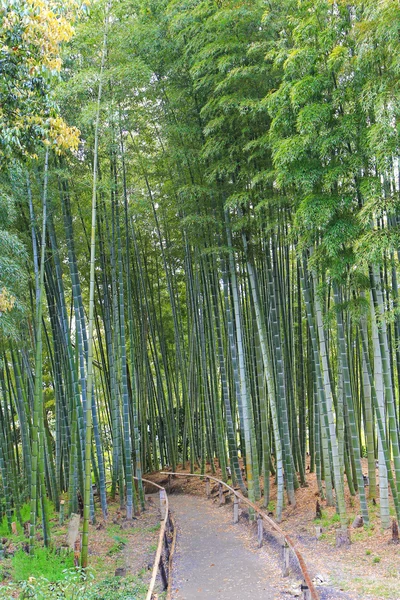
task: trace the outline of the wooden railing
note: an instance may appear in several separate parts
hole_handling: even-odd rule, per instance
[[[233,522],[237,523],[239,519],[239,502],[246,504],[257,516],[257,535],[259,548],[263,541],[263,521],[267,523],[282,539],[283,555],[283,576],[289,575],[290,557],[290,552],[292,552],[298,562],[304,580],[301,587],[303,600],[319,600],[319,595],[312,581],[303,557],[292,539],[281,529],[277,523],[266,514],[255,504],[246,498],[239,492],[224,482],[210,475],[193,474],[184,472],[161,472],[162,475],[188,477],[199,477],[205,480],[207,498],[210,498],[210,479],[218,484],[219,500],[220,504],[224,503],[224,499],[223,488],[225,488],[233,495],[234,499],[233,509],[234,513]]]
[[[163,591],[167,590],[167,598],[169,598],[171,593],[172,571],[172,560],[176,539],[176,532],[175,523],[169,509],[168,497],[165,488],[149,480],[142,478],[142,482],[153,486],[159,489],[161,518],[159,539],[153,566],[151,579],[146,597],[146,600],[152,600],[157,579],[158,572],[159,570],[163,587]]]

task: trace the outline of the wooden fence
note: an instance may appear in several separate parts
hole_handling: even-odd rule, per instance
[[[158,572],[160,572],[163,590],[167,590],[167,600],[171,594],[172,570],[172,561],[176,538],[176,532],[175,523],[169,509],[168,497],[165,488],[149,480],[142,478],[142,482],[154,486],[159,490],[161,519],[160,528],[159,539],[153,566],[151,579],[146,597],[146,600],[151,600],[154,596],[154,590],[157,580]]]

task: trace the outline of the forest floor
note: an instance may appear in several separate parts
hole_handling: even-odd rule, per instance
[[[370,501],[369,506],[371,524],[363,528],[352,529],[351,525],[354,519],[359,513],[358,497],[354,498],[346,490],[346,498],[351,544],[348,549],[335,547],[335,533],[339,525],[334,507],[328,507],[319,497],[315,474],[307,474],[307,487],[296,490],[296,506],[285,506],[280,527],[294,539],[307,564],[310,573],[319,591],[321,598],[328,600],[344,599],[353,600],[400,600],[400,547],[391,543],[391,530],[382,530],[380,526],[379,505],[375,506]],[[172,479],[170,487],[166,475],[154,474],[149,478],[166,487],[171,495],[179,493],[201,495],[204,499],[205,485],[201,479],[178,477]],[[282,579],[281,598],[299,596],[299,577]],[[276,500],[276,487],[272,477],[270,484],[271,494],[268,510],[273,513]],[[251,527],[247,527],[249,543],[254,545],[256,534]],[[316,503],[318,499],[322,509],[322,519],[315,520]],[[267,532],[270,548],[274,548],[277,542]],[[316,525],[322,526],[322,535],[317,541],[316,534]],[[225,509],[232,519],[232,505],[226,505]],[[176,517],[179,532],[179,513]],[[220,477],[217,468],[214,477]],[[364,472],[367,472],[367,464],[365,460]],[[280,552],[280,547],[274,551]]]
[[[108,501],[109,514],[106,522],[102,517],[100,507],[97,511],[95,524],[89,526],[89,576],[85,585],[74,569],[73,552],[62,553],[61,548],[66,545],[68,526],[68,519],[60,526],[58,516],[52,512],[50,521],[52,548],[49,552],[43,548],[42,529],[38,527],[38,549],[33,559],[27,555],[28,541],[18,524],[18,535],[7,534],[2,538],[5,556],[0,562],[0,599],[19,598],[22,591],[30,590],[37,595],[27,595],[22,597],[50,599],[57,598],[71,598],[105,600],[120,600],[128,598],[138,600],[145,598],[152,569],[159,536],[160,516],[158,495],[146,494],[146,510],[129,522],[125,519],[118,502]],[[83,527],[81,518],[80,531]],[[0,529],[4,529],[5,522]]]

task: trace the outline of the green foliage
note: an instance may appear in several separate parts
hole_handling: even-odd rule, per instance
[[[42,577],[48,579],[48,581],[55,582],[61,581],[67,577],[68,573],[67,569],[73,567],[73,553],[61,554],[51,549],[37,547],[35,550],[35,554],[31,556],[21,549],[14,555],[12,563],[13,569],[13,578],[17,581],[21,581],[28,580],[32,577]]]
[[[65,571],[63,580],[54,583],[43,577],[33,578],[29,581],[25,581],[18,585],[11,585],[0,587],[0,600],[12,600],[17,592],[20,600],[138,600],[146,597],[147,585],[142,582],[140,575],[135,578],[124,578],[114,577],[95,582],[93,574],[89,571],[85,574],[75,569]]]
[[[32,0],[3,0],[0,9],[0,52],[2,68],[0,87],[1,108],[0,115],[1,134],[0,139],[0,162],[9,161],[16,155],[23,156],[35,154],[37,142],[45,138],[54,143],[55,147],[68,146],[65,139],[71,132],[59,116],[52,95],[52,89],[61,67],[59,52],[59,44],[72,36],[72,27],[69,21],[72,17],[72,13],[68,12],[69,2],[64,3],[64,8],[57,2],[49,1],[45,3]],[[76,138],[72,145],[76,145]]]
[[[29,521],[30,517],[30,503],[26,502],[21,506],[20,511],[22,523]],[[11,535],[9,531],[8,526],[7,516],[5,514],[0,524],[0,537],[8,537]],[[54,507],[53,503],[46,498],[46,505],[48,513],[50,519],[54,518]],[[17,520],[16,522],[17,529],[19,536],[23,535],[23,528]]]

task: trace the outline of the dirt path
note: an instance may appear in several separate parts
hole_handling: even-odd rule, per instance
[[[272,557],[266,560],[265,549],[258,550],[254,539],[254,545],[250,544],[243,534],[240,525],[233,525],[227,511],[216,507],[211,501],[194,496],[183,494],[173,495],[169,496],[170,505],[175,515],[178,526],[178,536],[177,549],[174,559],[173,589],[172,598],[176,600],[242,600],[251,596],[251,600],[281,600],[287,596],[282,591],[286,586],[283,582],[276,560]]]

